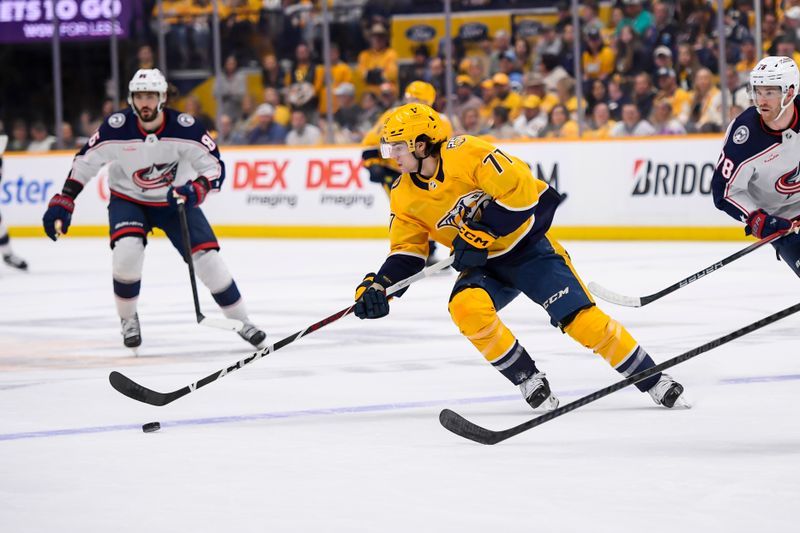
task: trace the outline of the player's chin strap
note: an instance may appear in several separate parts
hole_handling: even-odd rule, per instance
[[[780,113],[777,116],[775,120],[776,122],[782,116],[786,109],[787,109],[794,104],[794,96],[790,97],[788,96],[788,92],[787,90],[787,94],[785,97],[788,101],[785,105],[782,100]]]
[[[412,152],[413,155],[418,162],[418,168],[416,174],[422,175],[422,165],[424,160],[432,156],[434,152],[438,153],[439,152],[438,148],[440,147],[441,143],[433,144],[429,141],[425,141],[426,147],[423,157],[416,156],[416,151]]]

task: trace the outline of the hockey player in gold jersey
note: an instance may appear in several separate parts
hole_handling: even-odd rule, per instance
[[[561,197],[543,181],[536,179],[523,161],[474,136],[446,137],[439,115],[427,105],[417,103],[400,106],[384,120],[381,141],[382,157],[394,159],[402,175],[394,182],[391,194],[390,253],[376,274],[369,273],[356,290],[355,314],[361,319],[387,316],[389,309],[385,288],[421,270],[425,265],[428,238],[451,248],[454,255],[453,267],[460,272],[450,296],[449,312],[459,330],[497,370],[518,387],[531,407],[555,408],[558,403],[543,372],[539,370],[530,355],[496,313],[522,292],[550,315],[551,324],[599,355],[625,377],[655,366],[653,360],[620,323],[599,310],[578,276],[565,249],[547,233]],[[682,401],[683,386],[661,372],[635,385],[643,392],[648,392],[657,404],[671,407]]]

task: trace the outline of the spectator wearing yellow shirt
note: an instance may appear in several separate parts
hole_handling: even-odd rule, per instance
[[[759,59],[756,50],[755,41],[751,36],[743,38],[740,49],[741,59],[735,66],[735,70],[739,78],[740,83],[749,83],[749,74],[755,67]]]
[[[494,97],[489,105],[490,109],[500,106],[506,107],[509,111],[510,117],[513,120],[519,115],[522,104],[522,98],[518,93],[511,91],[509,76],[503,73],[497,73],[492,78]]]
[[[604,80],[614,71],[615,63],[615,55],[612,49],[604,44],[602,37],[599,31],[596,27],[589,27],[586,33],[586,42],[587,48],[582,55],[582,67],[584,75],[584,80],[593,80],[597,79]]]
[[[593,107],[591,118],[588,125],[589,129],[584,134],[584,138],[603,139],[611,138],[610,132],[617,122],[611,119],[610,112],[608,106],[605,102],[599,102]]]
[[[495,97],[493,79],[486,79],[481,82],[479,94],[482,101],[482,104],[479,110],[479,115],[482,123],[487,123],[490,121],[492,112],[492,103]]]
[[[674,70],[663,68],[658,70],[657,75],[657,79],[658,91],[655,98],[656,101],[663,100],[670,100],[673,109],[671,114],[685,126],[689,119],[693,97],[692,93],[677,86],[676,74]]]
[[[389,82],[396,84],[398,80],[397,53],[392,49],[388,47],[388,34],[386,28],[381,24],[373,24],[369,36],[370,47],[359,53],[358,58],[357,72],[362,79],[366,90],[377,93],[382,83]]]
[[[696,132],[717,132],[721,130],[723,118],[720,110],[713,104],[720,90],[714,85],[713,76],[710,70],[706,68],[702,68],[696,73],[694,81],[694,97],[692,103],[690,119],[690,125]]]
[[[332,84],[331,91],[332,92],[343,83],[353,83],[353,72],[349,65],[341,60],[339,46],[335,43],[330,43],[331,80]],[[315,91],[319,96],[319,113],[324,115],[327,111],[327,92],[325,88],[325,69],[324,65],[317,65],[317,71],[314,78]],[[338,109],[337,99],[334,98],[333,109],[335,113]]]
[[[273,87],[268,87],[264,89],[264,101],[272,106],[273,110],[273,121],[282,126],[287,126],[290,120],[290,116],[291,114],[289,108],[285,105],[283,105],[279,91]]]
[[[779,25],[775,14],[768,12],[764,12],[762,20],[762,50],[765,55],[769,55],[769,52],[773,44],[773,40],[779,33]]]
[[[523,83],[524,96],[534,95],[540,98],[541,102],[540,106],[542,111],[547,114],[558,103],[558,99],[554,94],[546,92],[543,78],[540,73],[530,72],[525,75]]]
[[[557,83],[556,95],[558,102],[566,107],[572,117],[577,116],[578,102],[575,92],[575,80],[569,77],[560,79]],[[586,109],[587,105],[585,99],[582,102],[582,109]]]
[[[789,57],[793,59],[796,64],[800,63],[800,53],[796,49],[796,44],[793,36],[783,34],[776,37],[773,41],[773,45],[775,49],[775,55]]]
[[[549,112],[548,125],[542,132],[542,137],[547,138],[578,138],[579,131],[577,123],[570,118],[569,112],[563,104],[558,104]]]

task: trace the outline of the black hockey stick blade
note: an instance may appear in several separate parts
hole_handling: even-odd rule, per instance
[[[794,231],[797,227],[797,221],[793,227],[783,232],[775,233],[749,245],[735,253],[665,288],[652,294],[644,296],[628,296],[613,291],[595,282],[589,282],[587,286],[590,292],[601,299],[618,305],[630,307],[641,307],[647,305],[712,273],[765,245]]]
[[[355,305],[353,304],[291,335],[244,358],[193,383],[182,388],[168,393],[164,393],[152,390],[137,383],[117,371],[112,371],[108,378],[112,387],[122,394],[132,399],[155,406],[163,406],[199,389],[212,382],[261,358],[266,356],[303,337],[328,325],[353,312]],[[451,265],[453,261],[453,255],[432,265],[413,275],[390,286],[386,291],[387,295],[391,295],[428,276]]]
[[[163,393],[151,390],[139,384],[122,374],[116,371],[112,371],[109,376],[109,382],[113,388],[122,394],[132,399],[155,406],[163,406],[185,395],[188,391],[184,392],[183,389],[170,393]]]
[[[459,436],[482,444],[493,445],[586,405],[617,391],[729,342],[759,329],[800,311],[800,302],[783,310],[768,316],[670,359],[609,386],[599,390],[509,429],[497,431],[489,430],[471,422],[452,410],[444,409],[440,414],[440,422],[445,428]]]

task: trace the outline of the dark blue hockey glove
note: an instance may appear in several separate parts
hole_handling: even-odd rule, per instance
[[[59,235],[66,234],[71,222],[71,216],[74,210],[74,200],[69,196],[60,193],[53,196],[43,217],[43,225],[45,233],[51,240],[56,241]],[[56,228],[57,222],[60,227]]]
[[[188,208],[200,205],[205,199],[210,188],[210,184],[207,178],[200,176],[194,180],[190,181],[185,184],[178,187],[170,187],[167,192],[167,202],[172,208],[177,208],[178,200],[178,196],[184,198],[186,208]]]
[[[752,212],[747,220],[747,225],[745,229],[746,235],[752,235],[760,239],[767,237],[775,233],[784,231],[790,228],[792,224],[791,221],[781,217],[770,215],[762,209]]]
[[[476,222],[469,222],[462,225],[457,236],[452,243],[454,259],[452,266],[455,270],[460,271],[485,265],[488,259],[488,248],[497,238],[489,228]]]
[[[386,295],[386,286],[391,285],[391,281],[384,277],[376,282],[374,273],[370,273],[365,276],[363,280],[356,289],[354,314],[361,319],[375,319],[385,317],[389,312],[389,308],[388,299]]]
[[[400,175],[400,173],[390,168],[380,165],[374,164],[368,167],[369,177],[370,181],[376,183],[386,186],[390,188],[394,182]]]

